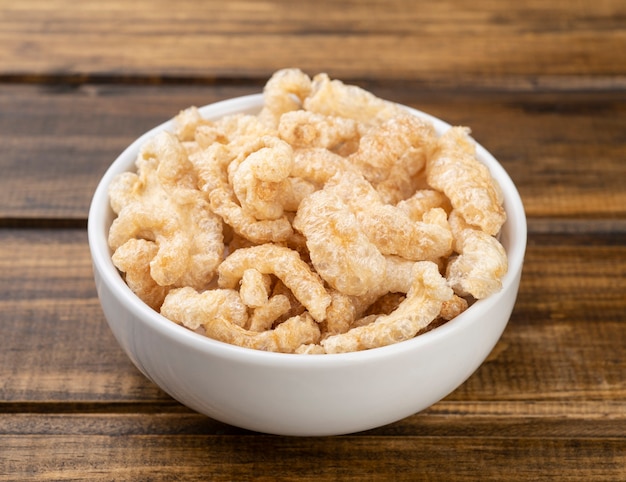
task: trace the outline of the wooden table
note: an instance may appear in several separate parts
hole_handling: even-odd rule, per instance
[[[0,0],[0,480],[626,480],[626,3],[617,0],[389,1],[140,1]],[[288,438],[248,432],[198,415],[167,396],[135,369],[110,335],[95,292],[86,235],[86,219],[91,196],[101,175],[119,152],[137,136],[186,107],[259,91],[271,72],[292,65],[312,74],[322,72],[472,129],[473,135],[503,163],[520,190],[528,214],[528,247],[520,294],[509,325],[490,357],[464,385],[431,408],[397,423],[364,433],[328,438]]]

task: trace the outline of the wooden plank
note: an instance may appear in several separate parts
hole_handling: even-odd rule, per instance
[[[503,472],[510,481],[527,481],[552,478],[571,481],[622,481],[626,475],[626,440],[622,438],[524,438],[511,434],[504,437],[382,437],[362,435],[327,438],[300,438],[276,437],[253,434],[234,437],[229,435],[135,435],[115,434],[78,436],[74,434],[49,436],[44,434],[1,437],[3,450],[0,460],[4,466],[0,480],[138,480],[258,480],[263,481],[312,480],[439,480],[444,473],[446,480],[456,481],[483,480],[502,480]]]
[[[114,399],[119,400],[166,399],[165,395],[134,368],[117,344],[106,324],[95,291],[86,235],[85,231],[15,231],[1,230],[0,235],[4,245],[0,250],[0,311],[2,315],[0,334],[3,348],[0,353],[0,400],[7,401],[32,400],[83,401]]]
[[[103,86],[82,86],[77,88],[50,86],[42,87],[0,86],[0,144],[4,153],[0,160],[0,172],[11,172],[0,180],[0,218],[51,218],[86,219],[91,198],[100,178],[113,160],[137,137],[153,127],[167,120],[188,105],[211,103],[225,98],[251,93],[251,88],[166,89],[166,95],[160,95],[161,89],[134,87],[120,89]]]
[[[571,401],[567,400],[539,401],[457,401],[446,399],[423,411],[397,422],[361,433],[363,435],[382,437],[465,437],[472,435],[488,438],[504,437],[513,435],[518,438],[621,438],[626,432],[626,406],[619,401]],[[148,404],[105,402],[96,404],[76,403],[51,404],[45,403],[20,405],[20,411],[13,410],[10,404],[0,418],[0,437],[16,435],[100,435],[113,436],[164,435],[251,435],[250,431],[221,423],[179,405],[154,403]]]
[[[623,348],[626,344],[626,327],[623,322],[626,309],[626,243],[623,235],[613,234],[607,246],[587,245],[585,236],[578,242],[570,236],[530,237],[519,294],[511,321],[499,343],[481,369],[452,396],[460,398],[500,399],[503,395],[523,398],[530,393],[535,400],[551,400],[567,398],[582,398],[620,400],[626,399],[625,366],[613,371],[616,366],[623,364]],[[585,396],[576,390],[584,385]]]
[[[626,27],[626,3],[615,0],[442,1],[374,0],[291,2],[287,0],[208,2],[151,0],[124,1],[0,0],[0,385],[0,480],[529,480],[626,481],[626,298]],[[85,226],[90,197],[105,168],[132,139],[186,107],[258,91],[274,69],[295,65],[313,74],[322,71],[458,124],[471,125],[475,137],[499,158],[520,189],[529,217],[529,243],[521,289],[510,324],[488,359],[464,385],[431,408],[388,426],[349,436],[314,438],[272,437],[225,425],[181,406],[139,373],[119,348],[103,318],[93,283]]]
[[[518,186],[529,216],[618,218],[626,216],[626,125],[622,120],[626,115],[626,96],[625,92],[517,94],[507,93],[476,93],[421,90],[412,85],[392,86],[375,83],[360,84],[380,96],[424,110],[451,123],[470,126],[476,139],[500,160]],[[166,120],[188,105],[203,105],[218,100],[260,91],[261,85],[219,87],[214,86],[126,86],[88,84],[74,87],[0,85],[0,144],[4,153],[0,158],[0,172],[10,172],[9,176],[0,176],[0,219],[85,219],[94,189],[106,168],[132,140],[150,128]]]
[[[287,0],[256,2],[167,2],[163,0],[134,1],[131,9],[125,1],[86,2],[32,0],[27,2],[0,2],[0,76],[7,78],[32,79],[74,75],[84,78],[197,78],[206,79],[263,77],[283,66],[295,66],[314,71],[326,71],[343,78],[411,79],[427,85],[536,87],[537,83],[562,88],[625,83],[626,65],[626,33],[624,26],[626,7],[618,1],[572,3],[566,0],[507,2],[449,0],[445,2],[377,1],[301,2],[295,7]]]
[[[488,359],[466,383],[448,397],[448,401],[617,401],[626,399],[626,360],[622,354],[626,343],[626,299],[626,232],[613,232],[607,244],[587,244],[587,237],[568,234],[546,238],[531,235],[519,296],[511,321],[502,338]],[[5,230],[0,230],[0,310],[3,314],[0,335],[4,347],[0,352],[0,399],[6,404],[75,402],[88,403],[116,401],[130,403],[162,403],[171,400],[136,370],[126,358],[108,330],[95,293],[85,232],[81,230]]]

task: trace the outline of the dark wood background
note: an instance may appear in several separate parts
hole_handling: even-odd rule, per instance
[[[626,2],[616,0],[390,1],[138,1],[0,0],[0,480],[626,480]],[[111,336],[95,294],[85,227],[91,195],[108,165],[138,135],[187,107],[259,91],[273,70],[296,66],[311,74],[322,72],[455,123],[471,126],[474,137],[499,159],[519,187],[528,215],[528,247],[520,294],[508,328],[489,358],[463,386],[430,409],[388,426],[358,434],[325,438],[290,438],[251,433],[198,415],[169,398],[133,367]]]

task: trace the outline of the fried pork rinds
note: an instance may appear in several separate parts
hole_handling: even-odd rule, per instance
[[[449,216],[449,221],[454,237],[454,251],[459,254],[450,258],[446,271],[446,276],[456,293],[462,296],[472,296],[476,299],[482,299],[500,290],[502,283],[502,278],[508,269],[508,259],[505,251],[498,239],[489,235],[467,223],[459,211],[453,210]]]
[[[375,296],[377,297],[389,292],[402,293],[406,293],[409,289],[413,281],[414,275],[414,268],[415,262],[406,259],[398,256],[385,256],[386,267],[384,281]]]
[[[451,298],[453,293],[439,272],[437,266],[433,263],[425,261],[415,263],[413,269],[413,280],[405,299],[392,314],[378,316],[374,321],[368,324],[354,328],[343,334],[329,336],[320,342],[327,353],[339,353],[363,350],[389,345],[412,338],[439,315],[443,303]]]
[[[275,321],[277,324],[287,320],[289,318],[300,315],[306,311],[306,309],[294,295],[292,291],[279,279],[276,279],[274,285],[272,292],[271,297],[283,296],[287,298],[290,304],[290,308],[287,312],[280,316]]]
[[[318,323],[326,318],[326,310],[330,304],[331,298],[320,279],[299,256],[297,252],[285,247],[269,243],[257,246],[239,249],[227,257],[220,265],[218,271],[218,285],[223,288],[236,289],[246,269],[254,268],[262,273],[275,275],[290,289],[298,301],[303,304]]]
[[[384,203],[394,204],[411,196],[418,188],[422,178],[422,173],[426,162],[427,154],[431,149],[436,140],[435,131],[432,125],[428,122],[406,113],[389,119],[380,125],[371,129],[361,138],[358,150],[348,157],[348,161],[359,169],[364,176],[374,187]]]
[[[111,207],[115,214],[119,214],[126,205],[135,203],[138,195],[136,189],[136,185],[140,182],[138,174],[133,172],[124,172],[115,177],[109,186],[108,193]]]
[[[396,208],[390,205],[381,204],[369,212],[361,212],[357,214],[357,218],[363,230],[383,254],[400,256],[410,260],[434,260],[451,254],[452,236],[447,221],[446,212],[439,208],[434,208],[425,215],[423,221],[411,222],[409,218]]]
[[[206,127],[212,128],[213,123],[203,117],[195,106],[191,106],[179,112],[179,113],[174,119],[174,133],[178,139],[179,139],[183,142],[192,141],[196,141],[196,132],[199,128]]]
[[[258,114],[233,114],[209,121],[194,106],[181,111],[173,120],[171,133],[160,133],[143,145],[136,161],[136,173],[120,173],[109,187],[110,203],[115,215],[108,237],[113,261],[131,290],[147,304],[176,323],[220,341],[252,349],[305,354],[340,353],[374,348],[416,337],[460,315],[471,304],[500,290],[508,259],[497,237],[506,217],[501,189],[478,158],[468,128],[453,127],[439,137],[432,123],[355,85],[348,85],[323,73],[312,78],[296,68],[276,71],[263,90],[264,103]]]
[[[255,308],[249,318],[249,331],[255,331],[259,332],[269,330],[280,317],[288,313],[291,309],[291,304],[288,297],[284,295],[277,295],[269,298],[266,303]]]
[[[326,353],[324,349],[321,345],[313,344],[303,344],[296,349],[294,353],[304,355],[320,355]]]
[[[311,183],[319,189],[330,179],[337,174],[343,172],[353,169],[351,165],[347,162],[345,158],[325,148],[317,147],[310,148],[302,148],[294,150],[294,163],[291,175]]]
[[[460,127],[453,127],[444,133],[439,139],[437,145],[428,160],[426,167],[427,181],[434,188],[444,193],[449,198],[452,205],[463,217],[467,223],[479,227],[485,232],[493,236],[497,234],[506,219],[506,214],[502,205],[502,199],[499,187],[495,182],[486,166],[481,163],[475,156],[475,145],[469,136],[469,129]]]
[[[312,84],[310,77],[297,68],[289,68],[277,71],[273,74],[266,84],[263,91],[264,101],[264,105],[259,115],[259,119],[267,125],[277,127],[280,121],[282,115],[288,112],[300,109],[304,100],[309,94],[311,90]]]
[[[350,314],[353,326],[357,323],[360,317],[362,317],[373,304],[382,297],[390,293],[405,293],[408,291],[412,281],[412,272],[415,262],[396,256],[385,256],[385,268],[384,275],[374,287],[365,294],[358,296],[349,296],[348,298],[352,306],[351,310],[354,314]]]
[[[202,327],[206,330],[208,326],[216,319],[221,318],[227,319],[234,326],[244,327],[248,320],[248,312],[237,291],[230,289],[216,289],[199,292],[190,287],[184,287],[171,290],[166,297],[161,307],[161,314],[167,318],[194,331]]]
[[[271,287],[271,276],[264,274],[253,268],[244,270],[241,280],[239,293],[243,302],[248,306],[254,308],[262,306],[267,303],[269,296],[269,291]]]
[[[400,162],[393,166],[387,178],[374,186],[384,203],[394,205],[410,196],[417,188],[421,181],[422,175],[419,173],[411,176],[407,172],[406,165],[404,162]],[[403,156],[403,160],[410,156]]]
[[[221,220],[213,214],[200,194],[194,195],[192,190],[185,187],[171,187],[168,191],[161,182],[164,176],[159,167],[164,155],[169,154],[169,150],[161,151],[157,157],[152,157],[151,145],[137,157],[137,175],[126,175],[116,178],[110,187],[112,206],[121,208],[111,226],[108,239],[109,245],[114,252],[131,238],[152,240],[158,245],[158,251],[150,263],[150,275],[160,286],[191,286],[202,290],[209,284],[222,257],[224,247]]]
[[[193,153],[189,155],[189,161],[192,165],[197,176],[197,187],[205,193],[209,193],[215,189],[230,189],[227,168],[235,156],[227,145],[216,142],[206,148]]]
[[[255,145],[263,136],[278,136],[275,127],[266,125],[257,115],[245,114],[232,114],[215,121],[215,126],[227,141],[220,141],[228,144],[235,152],[247,155],[250,151],[246,152],[246,145]]]
[[[284,194],[291,186],[288,180],[293,164],[293,151],[290,145],[276,137],[264,136],[259,140],[258,149],[248,155],[232,172],[230,177],[234,192],[242,208],[258,220],[274,220],[280,218],[283,214]]]
[[[230,163],[241,157],[240,161],[252,151],[249,146],[255,146],[259,139],[265,136],[276,136],[276,131],[260,122],[257,116],[244,114],[234,114],[222,118],[209,124],[198,126],[195,131],[195,141],[200,148],[190,155],[190,160],[197,172],[199,179],[199,188],[207,192],[228,182],[227,177],[227,169]]]
[[[452,210],[449,201],[445,195],[438,191],[430,189],[420,189],[413,194],[412,196],[397,203],[396,207],[408,215],[412,221],[422,221],[424,214],[434,208],[442,208],[448,213]]]
[[[392,205],[384,204],[370,183],[361,176],[354,173],[347,173],[335,177],[328,182],[326,188],[342,198],[355,214],[360,229],[383,255],[398,255],[414,261],[421,260],[433,260],[450,254],[452,245],[452,234],[448,226],[446,212],[439,208],[431,210],[429,216],[420,221],[412,221],[405,212]]]
[[[303,200],[292,225],[304,235],[313,266],[320,275],[330,286],[347,295],[362,295],[371,289],[379,282],[385,271],[385,259],[375,245],[371,243],[360,229],[356,218],[347,205],[336,195],[325,190],[320,190]]]
[[[399,171],[406,177],[411,178],[424,168],[426,161],[426,155],[436,140],[434,128],[431,124],[407,113],[390,118],[379,126],[370,130],[361,138],[358,150],[348,157],[349,161],[358,167],[368,181],[376,185],[386,180],[392,173],[394,168],[400,167]],[[410,193],[416,190],[411,188]]]
[[[289,319],[279,325],[274,329],[261,332],[253,332],[243,328],[247,319],[246,308],[241,301],[237,292],[233,290],[216,289],[198,293],[190,288],[180,288],[169,293],[162,305],[161,312],[167,318],[192,330],[203,329],[206,335],[216,340],[244,347],[267,351],[284,352],[293,352],[302,344],[318,343],[320,334],[319,327],[307,313]]]
[[[332,300],[326,314],[326,318],[322,325],[324,336],[339,334],[347,332],[352,326],[357,316],[357,307],[354,298],[332,289],[330,292]]]
[[[182,143],[175,136],[164,132],[154,138],[145,145],[141,155],[145,158],[154,158],[158,160],[157,171],[157,179],[162,189],[179,204],[187,203],[191,204],[196,203],[201,196],[197,189],[198,180],[192,165],[188,158],[187,153]]]
[[[462,296],[470,295],[477,299],[483,299],[499,291],[502,286],[502,278],[508,269],[508,262],[505,250],[496,238],[478,229],[469,228],[462,230],[455,238],[455,250],[460,254],[449,262],[446,271],[446,277],[456,293]]]
[[[276,136],[276,131],[261,123],[257,116],[241,114],[237,114],[223,117],[209,126],[201,126],[196,129],[196,141],[202,148],[189,156],[198,177],[198,188],[205,192],[210,192],[214,189],[228,187],[230,182],[228,171],[229,165],[238,166],[250,153],[260,148],[258,141],[266,136]]]
[[[150,262],[157,254],[159,247],[155,242],[139,239],[132,238],[118,248],[112,256],[113,263],[120,271],[124,273],[124,279],[131,290],[143,301],[154,310],[159,311],[165,297],[169,290],[169,288],[157,284],[150,275]]]
[[[285,216],[277,219],[267,220],[258,220],[251,214],[246,212],[235,200],[235,195],[233,191],[228,188],[218,188],[210,192],[209,198],[211,210],[222,218],[224,222],[231,226],[236,233],[254,243],[262,244],[262,243],[285,242],[293,235],[293,230],[289,221]]]
[[[406,112],[403,108],[396,104],[382,99],[358,86],[345,84],[337,79],[331,80],[327,74],[321,73],[313,78],[309,95],[304,99],[303,106],[305,110],[320,114],[335,116],[356,120],[366,126],[378,125],[388,119]]]
[[[358,122],[354,120],[335,116],[328,116],[304,110],[297,110],[283,114],[278,125],[278,131],[281,138],[295,148],[325,148],[342,156],[346,156],[358,149],[361,134],[361,130]]]
[[[294,353],[301,345],[314,344],[318,342],[320,337],[320,328],[308,313],[303,314],[289,319],[278,325],[273,329],[260,332],[255,332],[243,329],[224,318],[213,319],[205,328],[207,335],[217,340],[239,346],[258,350],[285,353]]]
[[[468,304],[467,300],[455,294],[450,300],[444,302],[441,309],[439,316],[445,321],[449,321],[459,315],[468,308]]]
[[[234,176],[244,163],[248,163],[248,168],[256,179],[267,182],[281,182],[288,177],[291,172],[293,164],[293,149],[288,143],[275,136],[269,135],[265,135],[246,146],[246,151],[241,162],[236,165],[235,169],[229,169],[230,176]]]
[[[282,192],[281,197],[283,204],[284,211],[294,213],[297,211],[302,200],[310,195],[318,189],[313,183],[299,177],[289,177],[286,182],[284,192]]]

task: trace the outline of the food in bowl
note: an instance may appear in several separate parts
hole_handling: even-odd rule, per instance
[[[239,113],[208,120],[193,106],[176,115],[172,131],[162,130],[142,145],[135,162],[136,171],[117,174],[109,187],[110,205],[116,215],[107,234],[113,262],[134,294],[169,320],[210,338],[248,348],[299,354],[331,354],[372,349],[408,340],[459,315],[475,302],[499,291],[508,267],[507,253],[497,237],[506,219],[501,188],[476,153],[476,146],[465,127],[452,127],[439,134],[431,120],[362,89],[319,74],[312,78],[296,68],[277,71],[266,84],[259,114]]]
[[[119,345],[138,369],[168,394],[190,408],[222,422],[251,430],[282,435],[313,436],[346,434],[382,426],[421,411],[445,397],[471,376],[497,343],[511,316],[519,288],[526,244],[526,218],[519,193],[502,165],[481,145],[474,146],[478,160],[486,166],[501,189],[506,219],[497,238],[507,253],[508,268],[501,280],[502,288],[475,303],[434,330],[437,321],[431,323],[425,332],[408,340],[368,350],[313,356],[250,349],[215,340],[169,320],[135,295],[113,262],[107,236],[116,215],[110,205],[109,188],[116,177],[126,172],[136,172],[136,161],[143,146],[162,132],[176,132],[176,123],[170,120],[145,133],[133,142],[115,159],[98,184],[91,203],[88,221],[88,235],[97,292],[107,322]],[[266,103],[261,93],[225,100],[198,108],[198,112],[204,119],[215,122],[236,115],[258,115]],[[439,136],[451,129],[450,124],[406,106],[406,111],[433,124]],[[385,300],[395,306],[403,294],[396,294],[397,301]]]

